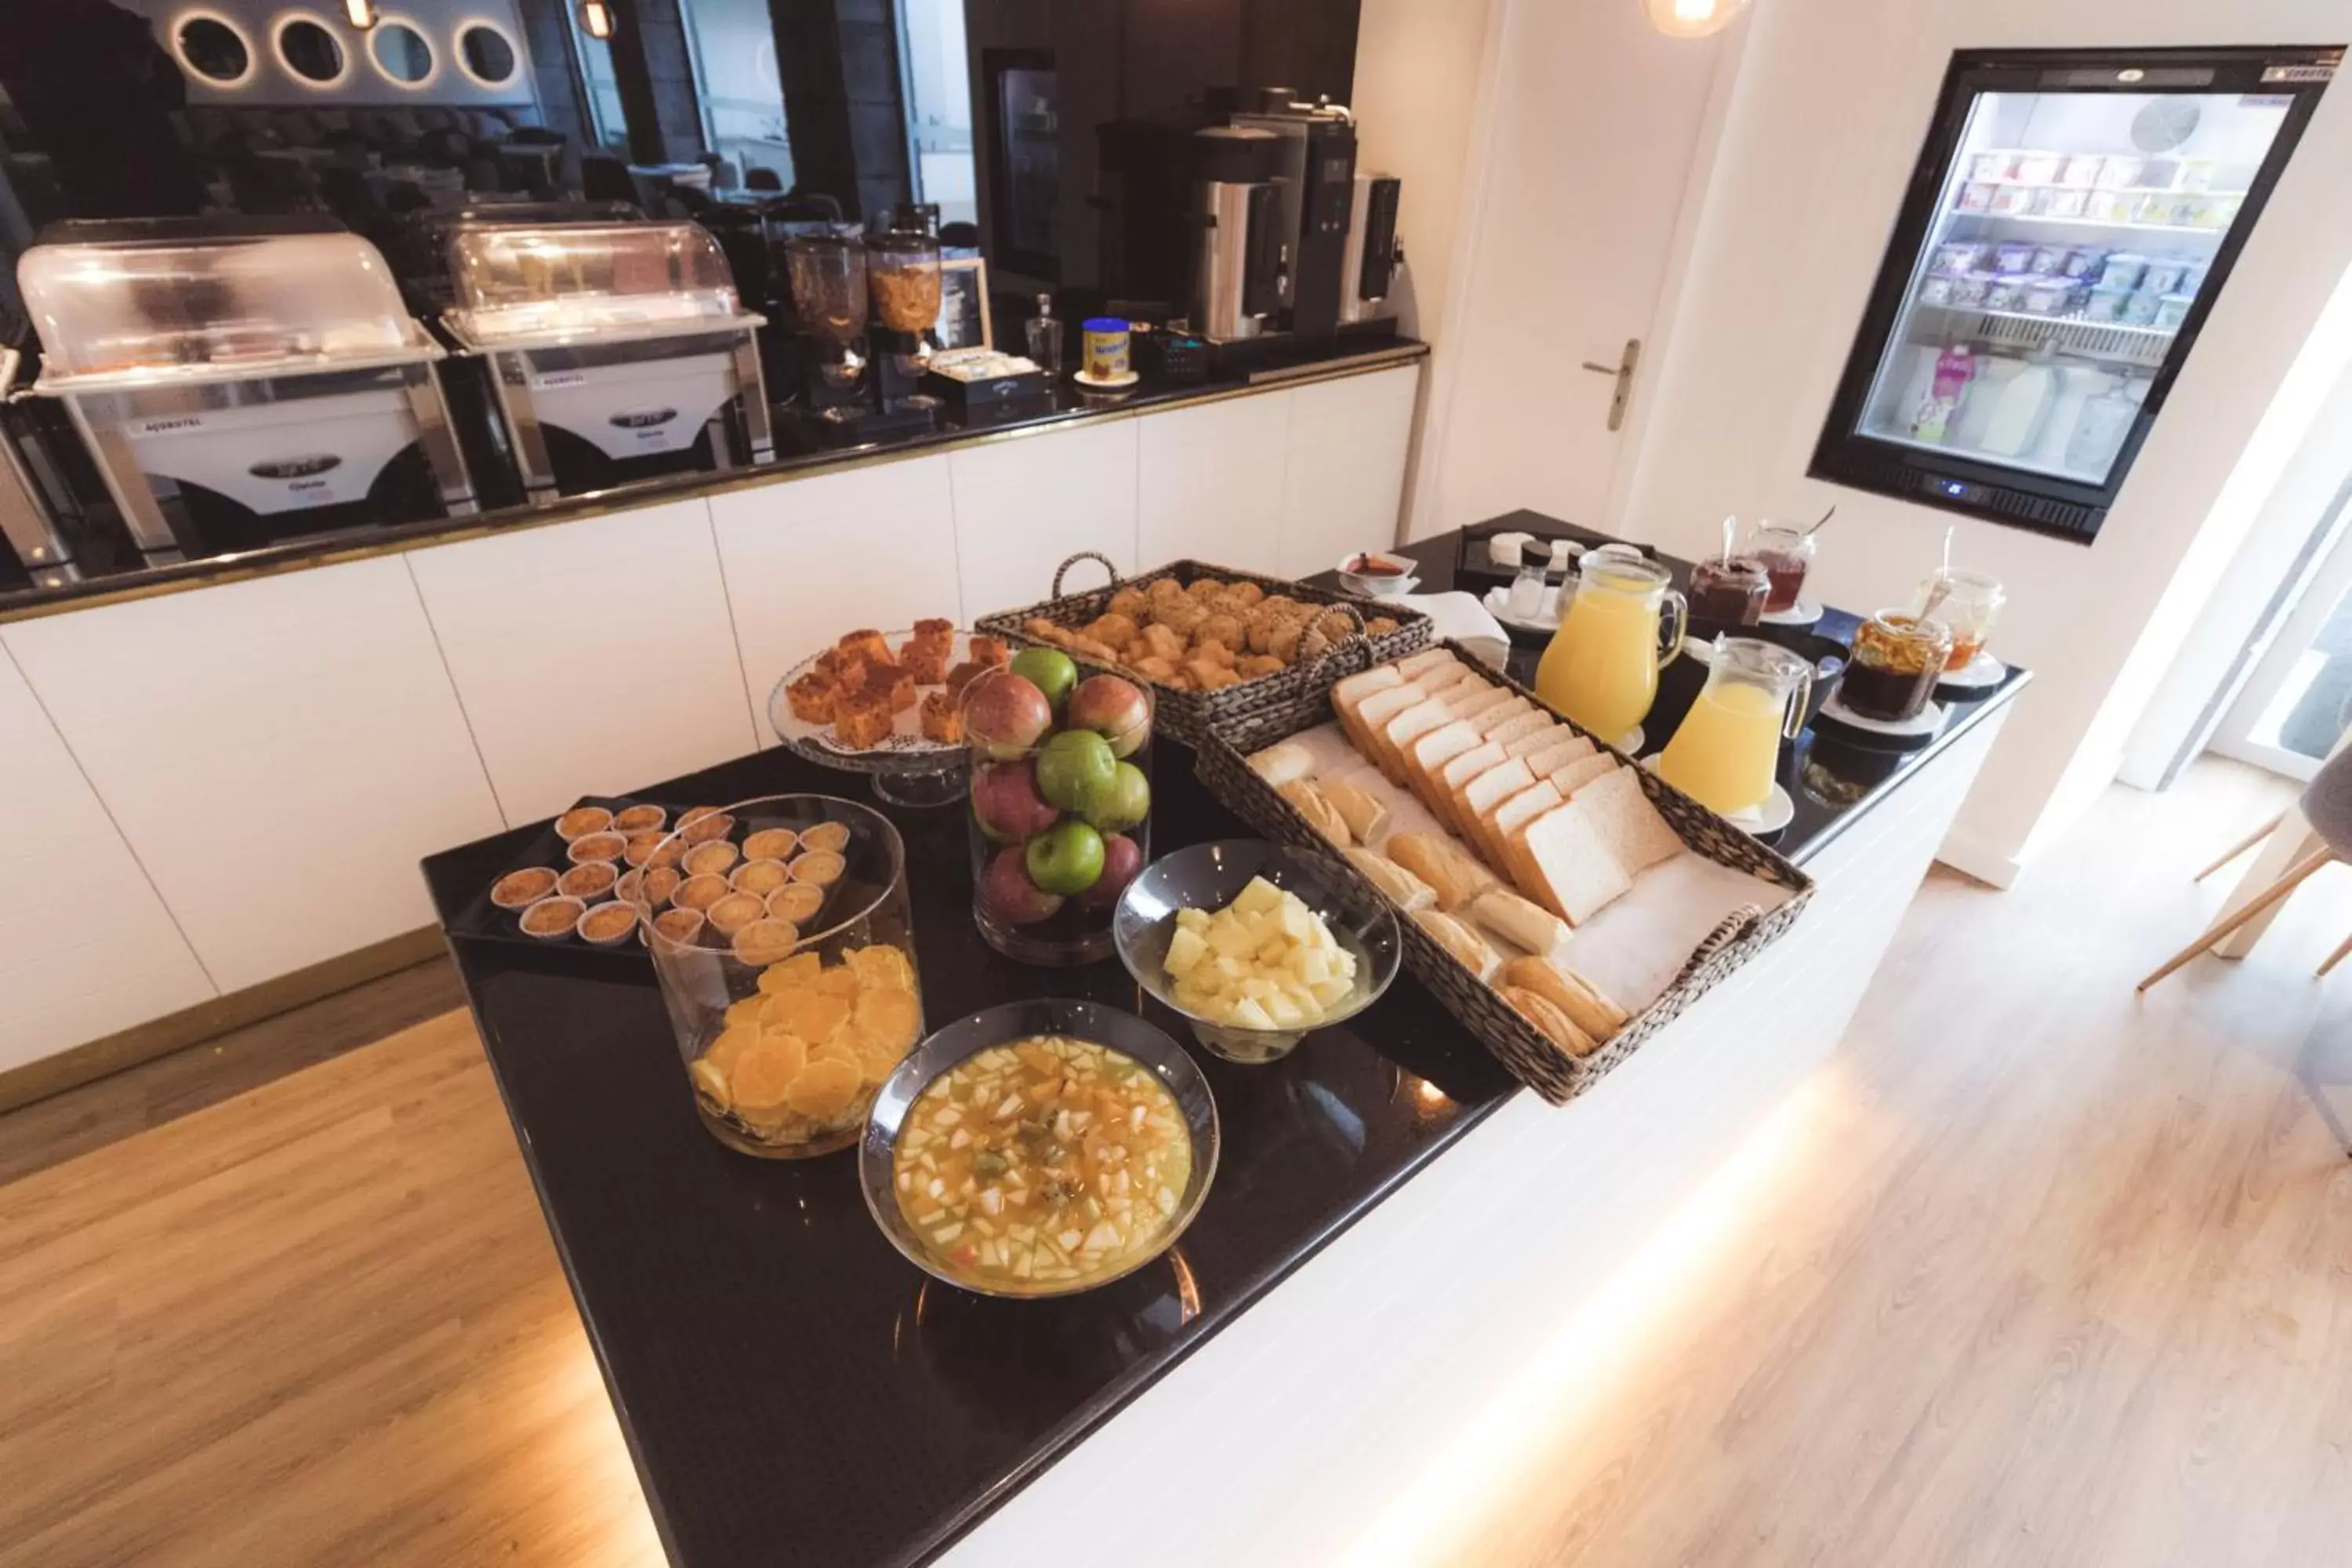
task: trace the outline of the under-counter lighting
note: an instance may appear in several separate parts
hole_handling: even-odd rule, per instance
[[[1711,35],[1728,26],[1746,7],[1749,0],[1643,0],[1643,9],[1654,28],[1671,37],[1698,37]]]
[[[601,40],[612,38],[614,29],[614,17],[608,0],[581,0],[577,16],[581,27],[589,37]]]
[[[373,27],[379,19],[376,0],[343,0],[343,12],[346,23],[356,31],[365,31]]]

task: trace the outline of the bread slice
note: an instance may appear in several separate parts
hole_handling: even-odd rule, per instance
[[[1394,665],[1383,665],[1351,675],[1334,684],[1330,698],[1334,710],[1353,743],[1357,731],[1351,717],[1358,705],[1374,693],[1405,684],[1405,678]]]
[[[1451,759],[1444,764],[1438,774],[1440,803],[1434,810],[1448,827],[1458,833],[1463,830],[1455,802],[1456,792],[1473,778],[1506,760],[1502,748],[1494,742],[1482,741],[1478,745]]]
[[[1539,750],[1526,754],[1530,769],[1540,778],[1548,778],[1569,763],[1594,754],[1598,749],[1584,736],[1569,731],[1565,739],[1559,739]]]
[[[1470,781],[1456,798],[1456,805],[1470,838],[1490,860],[1495,858],[1484,832],[1484,822],[1493,809],[1537,782],[1521,759],[1509,759]]]
[[[1394,716],[1375,735],[1375,745],[1381,752],[1384,772],[1397,784],[1410,786],[1413,775],[1405,760],[1414,741],[1452,721],[1450,711],[1440,698],[1427,698]]]
[[[1570,794],[1570,802],[1584,811],[1612,853],[1630,877],[1685,851],[1685,845],[1650,801],[1634,769],[1622,768],[1580,785]]]
[[[1458,720],[1475,720],[1481,715],[1517,699],[1517,694],[1506,687],[1493,685],[1481,680],[1475,682],[1461,682],[1446,690],[1444,697]]]
[[[1455,719],[1413,740],[1404,757],[1409,784],[1416,795],[1433,812],[1439,812],[1438,769],[1454,757],[1479,747],[1480,740],[1475,728],[1466,721]]]
[[[1565,799],[1590,782],[1617,770],[1619,765],[1613,756],[1596,748],[1587,756],[1566,764],[1547,776]]]
[[[1418,682],[1409,682],[1379,690],[1359,701],[1353,710],[1353,722],[1348,726],[1350,741],[1364,758],[1389,772],[1379,737],[1391,718],[1429,699],[1429,695]]]
[[[1525,733],[1506,742],[1506,753],[1510,756],[1530,756],[1542,750],[1556,748],[1565,738],[1574,733],[1567,726],[1555,723]]]
[[[1500,804],[1481,824],[1485,837],[1493,853],[1490,858],[1515,887],[1526,889],[1536,879],[1531,863],[1526,862],[1517,840],[1518,831],[1530,822],[1564,803],[1565,799],[1549,780],[1538,780],[1535,784]]]
[[[1459,665],[1462,661],[1451,650],[1442,647],[1430,647],[1406,656],[1396,661],[1394,667],[1406,680],[1412,680],[1426,671],[1450,665]]]
[[[1517,842],[1531,865],[1531,885],[1521,889],[1572,925],[1582,925],[1632,886],[1630,876],[1613,854],[1606,837],[1580,802],[1572,799],[1523,826]]]
[[[1494,737],[1495,731],[1537,710],[1536,705],[1527,698],[1513,694],[1507,702],[1487,710],[1482,713],[1477,721],[1482,735],[1490,739]]]
[[[1536,710],[1485,732],[1487,739],[1497,741],[1506,745],[1507,751],[1510,742],[1522,737],[1549,730],[1557,722],[1549,710]]]

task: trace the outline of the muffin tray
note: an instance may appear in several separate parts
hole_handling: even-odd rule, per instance
[[[491,889],[510,873],[530,868],[548,868],[560,873],[571,868],[567,842],[556,831],[551,818],[513,860],[481,888],[448,928],[452,935],[511,943],[535,950],[586,953],[636,964],[650,964],[641,934],[634,934],[608,946],[590,942],[574,932],[554,937],[535,937],[520,929],[521,910],[501,909],[492,902]],[[654,805],[665,810],[665,834],[679,815],[701,803],[676,804],[616,797],[583,796],[567,810],[593,805],[616,814],[633,805]],[[592,905],[614,901],[609,890],[591,901]],[[616,871],[626,871],[625,861],[616,864]]]

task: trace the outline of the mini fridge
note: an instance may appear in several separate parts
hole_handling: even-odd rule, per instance
[[[2086,542],[2094,539],[2342,54],[2338,47],[1957,53],[1810,470],[1813,477]]]

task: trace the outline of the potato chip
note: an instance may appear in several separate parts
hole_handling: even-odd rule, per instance
[[[812,952],[795,954],[768,967],[760,977],[758,984],[761,992],[772,994],[780,991],[807,985],[813,982],[822,967],[821,955]]]
[[[726,1073],[708,1058],[696,1060],[690,1069],[690,1075],[698,1089],[724,1108],[731,1103]]]
[[[894,989],[910,991],[914,989],[911,967],[905,954],[898,948],[885,944],[877,944],[845,952],[843,956],[848,966],[858,974],[862,989]]]
[[[703,1059],[712,1062],[721,1073],[729,1072],[742,1051],[758,1040],[761,1031],[757,1022],[730,1022],[730,1026],[725,1029],[704,1055]],[[734,1010],[730,1008],[730,1020]]]
[[[811,1049],[809,1058],[811,1064],[822,1061],[840,1061],[863,1072],[863,1060],[856,1047],[856,1038],[852,1032],[845,1029],[834,1038]]]
[[[806,1042],[816,1043],[827,1039],[852,1014],[850,1002],[813,990],[793,990],[770,997],[761,1015],[763,1024],[785,1028]]]
[[[862,1077],[858,1068],[835,1058],[812,1061],[792,1084],[785,1100],[790,1108],[814,1119],[825,1121],[839,1115],[849,1107],[861,1088]]]
[[[845,965],[822,970],[815,978],[814,988],[822,994],[841,998],[845,1001],[854,1001],[860,990],[857,973]]]
[[[805,1074],[808,1055],[804,1043],[782,1031],[770,1030],[754,1045],[744,1050],[727,1075],[732,1102],[749,1110],[765,1110],[786,1102],[787,1090]]]
[[[894,1062],[911,1047],[918,1033],[919,1007],[911,991],[893,989],[870,991],[859,996],[854,1014],[856,1031],[862,1037],[891,1051]]]
[[[903,1058],[904,1053],[881,1037],[854,1032],[858,1058],[865,1079],[878,1084],[887,1079]]]
[[[740,998],[729,1006],[725,1015],[725,1024],[729,1029],[746,1025],[756,1025],[760,1020],[760,1013],[766,998],[757,995]]]

